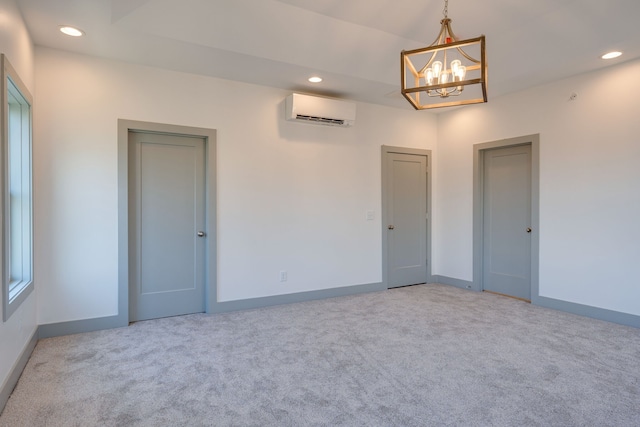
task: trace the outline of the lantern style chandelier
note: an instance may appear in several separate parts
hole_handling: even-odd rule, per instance
[[[401,52],[401,73],[402,95],[418,110],[463,105],[487,102],[487,68],[485,50],[485,36],[459,41],[451,29],[451,21],[448,17],[448,0],[445,0],[444,17],[441,21],[441,29],[435,41],[429,47]]]

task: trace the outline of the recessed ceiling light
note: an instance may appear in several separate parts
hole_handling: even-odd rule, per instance
[[[75,37],[79,37],[84,35],[83,31],[77,28],[70,26],[60,26],[59,28],[61,32],[67,35]]]
[[[313,76],[308,79],[309,82],[316,83],[322,82],[323,79],[322,78],[317,76]]]
[[[617,51],[613,51],[602,55],[602,59],[611,59],[616,58],[622,55],[622,52]]]

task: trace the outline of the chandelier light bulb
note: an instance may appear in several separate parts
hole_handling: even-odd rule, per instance
[[[451,63],[451,70],[454,77],[458,75],[458,71],[460,66],[461,66],[461,61],[459,60],[453,60]]]
[[[457,81],[464,81],[466,74],[466,68],[465,66],[461,66],[457,68],[457,73],[455,77],[457,77]],[[457,87],[457,91],[462,92],[464,89],[464,85],[463,87],[462,85]]]
[[[442,62],[438,61],[436,61],[432,63],[433,75],[436,79],[439,79],[441,74],[442,68]]]
[[[431,85],[433,84],[434,74],[432,68],[427,68],[427,70],[425,72],[425,81],[426,85]]]

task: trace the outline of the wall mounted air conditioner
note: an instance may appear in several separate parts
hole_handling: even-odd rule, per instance
[[[356,111],[356,104],[348,101],[319,97],[294,93],[286,98],[285,103],[286,110],[285,115],[286,120],[315,124],[343,127],[350,127],[355,123]]]

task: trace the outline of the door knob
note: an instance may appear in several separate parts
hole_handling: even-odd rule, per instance
[[[532,230],[529,226],[526,230],[527,233],[531,233]]]
[[[206,233],[202,231],[198,231],[197,234],[198,237],[202,237],[206,236]]]
[[[388,228],[389,230],[393,230],[395,228],[394,225],[389,225]]]

